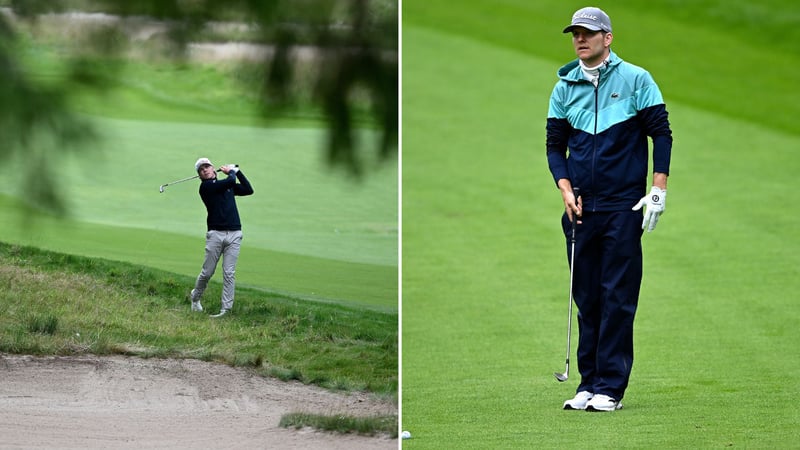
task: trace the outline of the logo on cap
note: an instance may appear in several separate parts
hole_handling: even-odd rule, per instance
[[[574,21],[577,19],[581,18],[585,19],[589,19],[593,21],[597,21],[598,19],[597,15],[592,15],[584,13],[577,13],[573,16],[572,20]]]
[[[611,23],[610,19],[606,13],[600,9],[595,7],[588,7],[580,9],[573,14],[571,24],[565,28],[563,32],[566,33],[570,32],[576,27],[583,27],[593,31],[604,31],[609,33],[612,32]]]

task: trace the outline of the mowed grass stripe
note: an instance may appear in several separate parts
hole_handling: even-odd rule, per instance
[[[322,151],[325,131],[321,129],[272,129],[238,126],[100,119],[95,117],[92,121],[103,137],[96,148],[88,148],[60,160],[58,180],[72,216],[81,221],[147,229],[197,236],[205,234],[205,210],[198,194],[199,180],[192,180],[166,187],[164,193],[159,194],[159,185],[195,176],[193,165],[198,157],[207,156],[216,164],[237,163],[254,186],[255,195],[237,200],[247,244],[267,249],[346,261],[386,265],[397,265],[397,164],[390,161],[378,166],[359,182],[330,169],[324,161]],[[11,183],[1,188],[5,193],[20,194],[19,184]],[[366,140],[375,136],[365,130],[361,137]],[[26,164],[21,156],[16,163]]]
[[[732,120],[668,98],[676,140],[668,206],[657,231],[645,237],[645,275],[636,330],[637,358],[625,410],[611,416],[560,412],[561,401],[574,393],[576,370],[567,385],[556,384],[551,372],[562,369],[569,274],[558,220],[562,206],[547,168],[544,153],[544,118],[557,64],[460,36],[408,25],[404,23],[403,276],[403,429],[410,429],[415,438],[403,444],[410,448],[485,448],[576,447],[627,448],[791,445],[791,430],[799,414],[774,407],[791,403],[794,391],[786,385],[800,373],[800,364],[784,352],[799,341],[790,331],[798,316],[789,293],[797,290],[800,262],[796,215],[775,213],[786,206],[782,193],[798,167],[798,137],[741,120]],[[571,58],[567,45],[562,60]]]
[[[374,169],[362,180],[353,180],[327,167],[321,155],[323,129],[270,129],[235,126],[103,119],[93,118],[103,137],[96,147],[58,159],[58,177],[72,220],[61,222],[50,219],[35,227],[22,226],[14,210],[3,217],[4,240],[70,253],[133,262],[196,277],[203,255],[203,238],[205,234],[205,210],[197,192],[197,179],[166,187],[163,195],[157,191],[160,184],[194,176],[193,162],[203,154],[218,164],[238,162],[252,183],[257,194],[238,200],[244,235],[242,258],[237,270],[237,281],[288,295],[373,306],[381,308],[397,308],[397,166],[389,161]],[[3,192],[24,196],[25,181],[12,175],[13,182],[4,185]],[[20,157],[9,166],[18,167],[26,162]],[[367,140],[372,134],[365,131],[362,136]]]
[[[793,43],[800,32],[800,16],[797,4],[784,0],[771,0],[757,4],[744,0],[721,1],[622,0],[602,6],[611,17],[615,38],[612,46],[621,57],[653,71],[666,98],[794,133],[800,133],[800,122],[794,119],[800,114],[800,89],[792,88],[785,75],[792,72],[793,57],[800,56],[800,49]],[[447,0],[413,1],[403,3],[403,24],[424,27],[552,61],[560,66],[574,55],[569,38],[561,33],[572,13],[585,4],[548,1],[508,0],[500,3],[490,0],[471,0],[456,9]]]

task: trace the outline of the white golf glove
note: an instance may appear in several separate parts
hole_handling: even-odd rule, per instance
[[[655,228],[660,216],[665,211],[666,190],[653,186],[649,194],[642,198],[631,210],[638,210],[645,206],[644,218],[642,225],[643,230],[646,228],[648,232],[652,232]]]
[[[227,166],[231,174],[232,173],[235,175],[239,170],[238,165],[232,164],[227,165]]]

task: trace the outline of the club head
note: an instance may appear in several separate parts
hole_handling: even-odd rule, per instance
[[[564,373],[566,374],[556,373],[558,372],[554,373],[555,378],[560,382],[564,382],[567,381],[568,378],[568,374]]]
[[[162,193],[164,192],[164,187],[162,184],[159,188],[159,192]]]

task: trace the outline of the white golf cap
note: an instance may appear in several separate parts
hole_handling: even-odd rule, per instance
[[[204,157],[198,159],[195,164],[195,170],[197,171],[204,165],[213,165],[209,159]]]
[[[612,32],[611,22],[609,17],[605,12],[598,8],[594,7],[586,7],[580,9],[573,14],[571,24],[564,29],[563,32],[567,33],[571,32],[574,28],[579,27],[585,28],[592,31],[604,31],[610,33]]]

